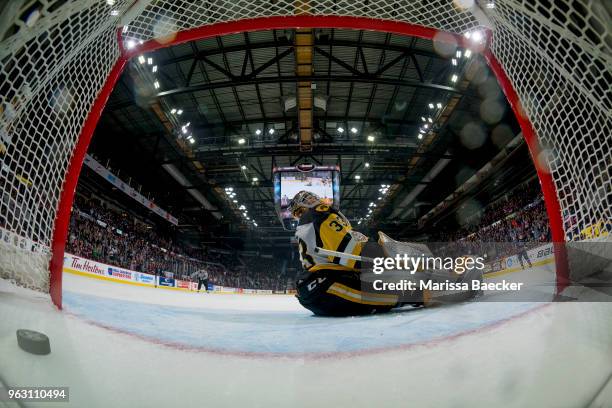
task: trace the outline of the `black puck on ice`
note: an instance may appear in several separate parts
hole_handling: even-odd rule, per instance
[[[16,332],[18,344],[21,349],[30,353],[40,355],[45,355],[51,353],[49,337],[44,334],[36,331],[24,329],[20,329]]]

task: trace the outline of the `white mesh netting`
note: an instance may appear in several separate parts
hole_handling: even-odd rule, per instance
[[[303,14],[353,16],[402,21],[462,34],[479,26],[473,9],[460,8],[474,3],[466,0],[413,1],[409,0],[275,0],[191,1],[31,0],[11,3],[3,9],[0,54],[0,186],[2,197],[0,204],[0,276],[11,278],[26,286],[47,291],[49,250],[61,190],[71,156],[88,112],[120,54],[116,28],[122,20],[127,24],[123,38],[144,41],[153,38],[166,37],[175,32],[214,23],[249,18]],[[492,9],[483,1],[480,9],[492,23],[493,38],[492,49],[517,90],[524,109],[544,145],[563,212],[567,240],[573,239],[575,231],[610,218],[612,195],[610,184],[612,119],[611,114],[611,46],[609,12],[600,1],[497,0]]]
[[[49,291],[49,273],[50,247],[56,211],[68,164],[82,127],[90,108],[119,54],[114,19],[109,18],[109,7],[104,1],[71,1],[55,9],[50,1],[39,8],[25,11],[25,20],[17,23],[18,31],[4,41],[0,47],[0,156],[2,161],[0,171],[0,225],[2,229],[0,249],[0,277],[12,279],[25,286],[44,291]]]
[[[580,239],[580,232],[592,225],[612,222],[612,87],[612,34],[610,22],[610,3],[604,8],[604,2],[593,1],[551,2],[525,0],[508,2],[497,2],[493,13],[488,13],[495,27],[491,49],[503,67],[520,97],[522,107],[531,122],[544,149],[542,158],[552,173],[562,211],[566,240]]]

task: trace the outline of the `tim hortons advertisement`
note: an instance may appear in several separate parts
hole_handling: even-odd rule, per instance
[[[64,267],[68,269],[72,269],[77,271],[82,272],[90,273],[96,275],[105,276],[107,275],[106,270],[108,266],[97,262],[75,256],[74,255],[66,254],[64,258]]]

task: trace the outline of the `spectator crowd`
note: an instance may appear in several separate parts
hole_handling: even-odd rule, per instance
[[[480,213],[473,214],[477,222],[452,232],[446,231],[439,232],[433,240],[441,242],[445,250],[454,255],[467,254],[486,254],[491,259],[515,254],[521,249],[530,249],[543,243],[551,241],[551,234],[543,199],[536,183],[532,182],[515,190],[515,191],[483,209]]]
[[[222,286],[258,289],[286,290],[288,281],[281,269],[279,260],[275,258],[243,257],[230,251],[203,250],[179,243],[167,237],[153,225],[139,220],[96,199],[89,199],[77,194],[73,207],[66,252],[92,260],[146,273],[170,276],[184,280],[197,280],[195,273],[203,269],[207,271],[211,283]]]

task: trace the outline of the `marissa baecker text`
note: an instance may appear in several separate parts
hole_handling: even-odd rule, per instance
[[[407,291],[422,290],[445,291],[466,291],[470,290],[475,291],[481,290],[494,291],[517,291],[521,290],[524,283],[520,282],[511,282],[504,280],[497,282],[485,282],[478,280],[473,280],[470,282],[452,282],[450,281],[436,282],[430,280],[417,282],[406,280],[402,280],[395,282],[385,282],[382,280],[375,280],[373,283],[373,288],[378,291]]]

